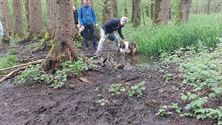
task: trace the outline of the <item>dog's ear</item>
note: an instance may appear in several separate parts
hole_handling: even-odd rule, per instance
[[[120,44],[119,42],[120,46],[120,48],[124,49],[126,46],[123,40],[120,40]]]

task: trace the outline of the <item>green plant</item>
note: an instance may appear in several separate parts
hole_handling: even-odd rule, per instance
[[[129,97],[136,96],[138,97],[142,95],[144,90],[145,90],[145,81],[144,81],[142,82],[141,82],[132,86],[129,86],[129,84],[112,84],[109,89],[109,91],[113,96],[116,95],[124,94],[126,93]]]
[[[129,97],[130,95],[130,97],[133,96],[141,96],[142,95],[144,90],[145,90],[145,81],[141,82],[141,83],[131,86],[127,93]]]
[[[89,69],[87,64],[84,62],[82,58],[78,60],[74,63],[70,61],[66,61],[66,62],[62,64],[64,68],[70,68],[73,73],[75,74],[79,74],[81,72]]]
[[[63,86],[64,86],[64,85],[67,80],[67,74],[68,70],[66,69],[62,69],[64,70],[60,70],[56,71],[55,75],[53,79],[53,83],[50,85],[54,88],[59,88]]]
[[[108,103],[108,100],[104,99],[100,99],[102,100],[98,100],[97,103],[98,103],[102,106],[103,106]]]
[[[178,106],[178,103],[171,103],[170,105],[166,105],[160,106],[160,108],[156,114],[156,115],[163,116],[168,116],[173,114],[173,112],[180,113],[181,113],[182,109]]]
[[[118,95],[122,93],[123,92],[127,91],[128,87],[129,86],[125,86],[122,84],[112,84],[109,90],[109,92],[113,95]]]
[[[20,75],[18,75],[16,79],[17,79],[17,83],[22,84],[29,84],[33,82],[33,81],[36,82],[40,82],[41,80],[41,75],[42,73],[40,65],[33,65],[23,71]]]
[[[222,114],[222,109],[220,105],[211,105],[212,102],[216,102],[221,98],[222,92],[222,72],[221,68],[222,60],[221,62],[222,50],[222,43],[219,43],[214,50],[210,50],[201,44],[199,44],[198,48],[190,47],[176,51],[174,54],[167,57],[165,55],[165,59],[163,61],[164,66],[168,66],[172,64],[178,65],[178,70],[183,74],[184,78],[182,83],[186,86],[192,88],[192,89],[187,92],[185,91],[181,93],[181,100],[187,104],[183,107],[183,111],[180,114],[180,116],[185,116],[194,117],[198,119],[212,119],[218,121],[218,125],[221,124]],[[165,110],[159,110],[162,112]]]
[[[44,84],[52,86],[54,88],[59,88],[63,86],[67,80],[67,69],[59,70],[53,75],[52,74],[48,74],[45,72],[41,70],[41,66],[39,65],[35,65],[31,66],[22,72],[16,79],[17,79],[17,83],[22,84],[30,84],[34,82],[40,83],[44,83]]]

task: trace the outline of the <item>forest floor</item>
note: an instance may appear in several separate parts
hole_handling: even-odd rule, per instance
[[[180,101],[180,91],[182,79],[180,73],[177,71],[175,66],[170,67],[170,73],[174,74],[173,79],[166,81],[163,76],[165,75],[160,72],[160,66],[156,63],[131,65],[128,62],[128,66],[123,69],[105,69],[101,71],[87,71],[82,73],[78,78],[76,77],[70,78],[64,87],[59,89],[55,89],[39,84],[34,84],[30,86],[18,85],[12,84],[17,82],[12,78],[7,80],[0,84],[0,125],[211,125],[215,123],[212,121],[199,121],[195,119],[180,117],[176,114],[166,118],[163,118],[155,115],[158,111],[160,105],[165,104],[170,104],[171,102]],[[121,94],[112,96],[109,90],[111,85],[115,83],[127,83],[127,85],[133,85],[145,81],[145,90],[140,97],[133,96],[131,97],[126,94]],[[48,50],[32,52],[30,48],[31,42],[25,43],[18,43],[17,48],[19,60],[22,62],[26,62],[30,60],[35,60],[43,58],[47,55]],[[103,101],[105,105],[101,105]]]

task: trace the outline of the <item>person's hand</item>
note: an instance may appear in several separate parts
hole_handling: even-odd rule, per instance
[[[85,27],[83,26],[82,25],[79,29],[79,31],[80,33],[85,30]]]

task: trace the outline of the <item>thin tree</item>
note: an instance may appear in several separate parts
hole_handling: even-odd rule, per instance
[[[55,17],[55,13],[52,13],[57,11],[55,11],[56,7],[55,0],[46,0],[47,10],[47,21],[46,28],[46,32],[45,36],[49,37],[46,39],[52,39],[54,37],[55,29],[55,22],[56,18]]]
[[[161,0],[154,0],[153,6],[152,10],[153,8],[153,16],[152,20],[154,24],[156,24],[160,23],[159,14],[160,16],[160,9],[161,11],[160,6]]]
[[[41,33],[42,27],[42,21],[41,6],[41,0],[28,0],[28,21],[29,27],[28,25],[29,30],[28,28],[30,34],[37,34]]]
[[[161,0],[160,5],[160,12],[158,17],[160,22],[158,23],[162,24],[166,24],[168,22],[170,14],[171,6],[171,0]]]
[[[212,0],[207,0],[207,4],[205,9],[205,13],[208,14],[210,14],[211,4]]]
[[[128,17],[128,13],[127,4],[127,0],[124,0],[124,14],[127,18]]]
[[[78,60],[77,59],[78,54],[72,41],[72,37],[75,32],[76,34],[76,30],[74,30],[74,25],[73,20],[74,22],[72,6],[72,1],[68,0],[52,0],[55,1],[54,6],[56,6],[56,9],[53,9],[53,12],[49,14],[55,14],[56,20],[54,20],[55,22],[55,36],[53,42],[52,47],[46,58],[47,59],[43,62],[42,66],[45,71],[51,71],[58,67],[59,66],[61,61],[62,61],[64,54],[64,58],[67,59],[74,61]]]
[[[9,24],[10,22],[9,13],[8,0],[0,0],[0,7],[1,15],[0,17],[3,28],[3,34],[2,43],[5,44],[9,44],[10,42],[10,37],[9,39],[10,31],[10,24]]]
[[[111,17],[112,19],[112,0],[104,0],[103,9],[103,14],[102,12],[103,19],[102,17],[103,23],[107,22]]]
[[[112,8],[113,12],[112,10],[113,14],[113,17],[117,18],[118,16],[118,1],[117,0],[113,0],[112,3]]]
[[[13,0],[13,8],[14,12],[13,10],[14,14],[14,18],[15,16],[14,21],[14,35],[19,35],[19,36],[23,34],[23,24],[22,13],[22,9],[21,2],[23,1],[17,0]]]
[[[180,0],[177,7],[176,21],[179,22],[183,21],[184,22],[188,21],[189,17],[191,4],[191,0]]]
[[[141,3],[141,0],[132,0],[132,20],[131,21],[135,27],[138,27],[140,25],[141,21],[141,5],[140,7]]]

